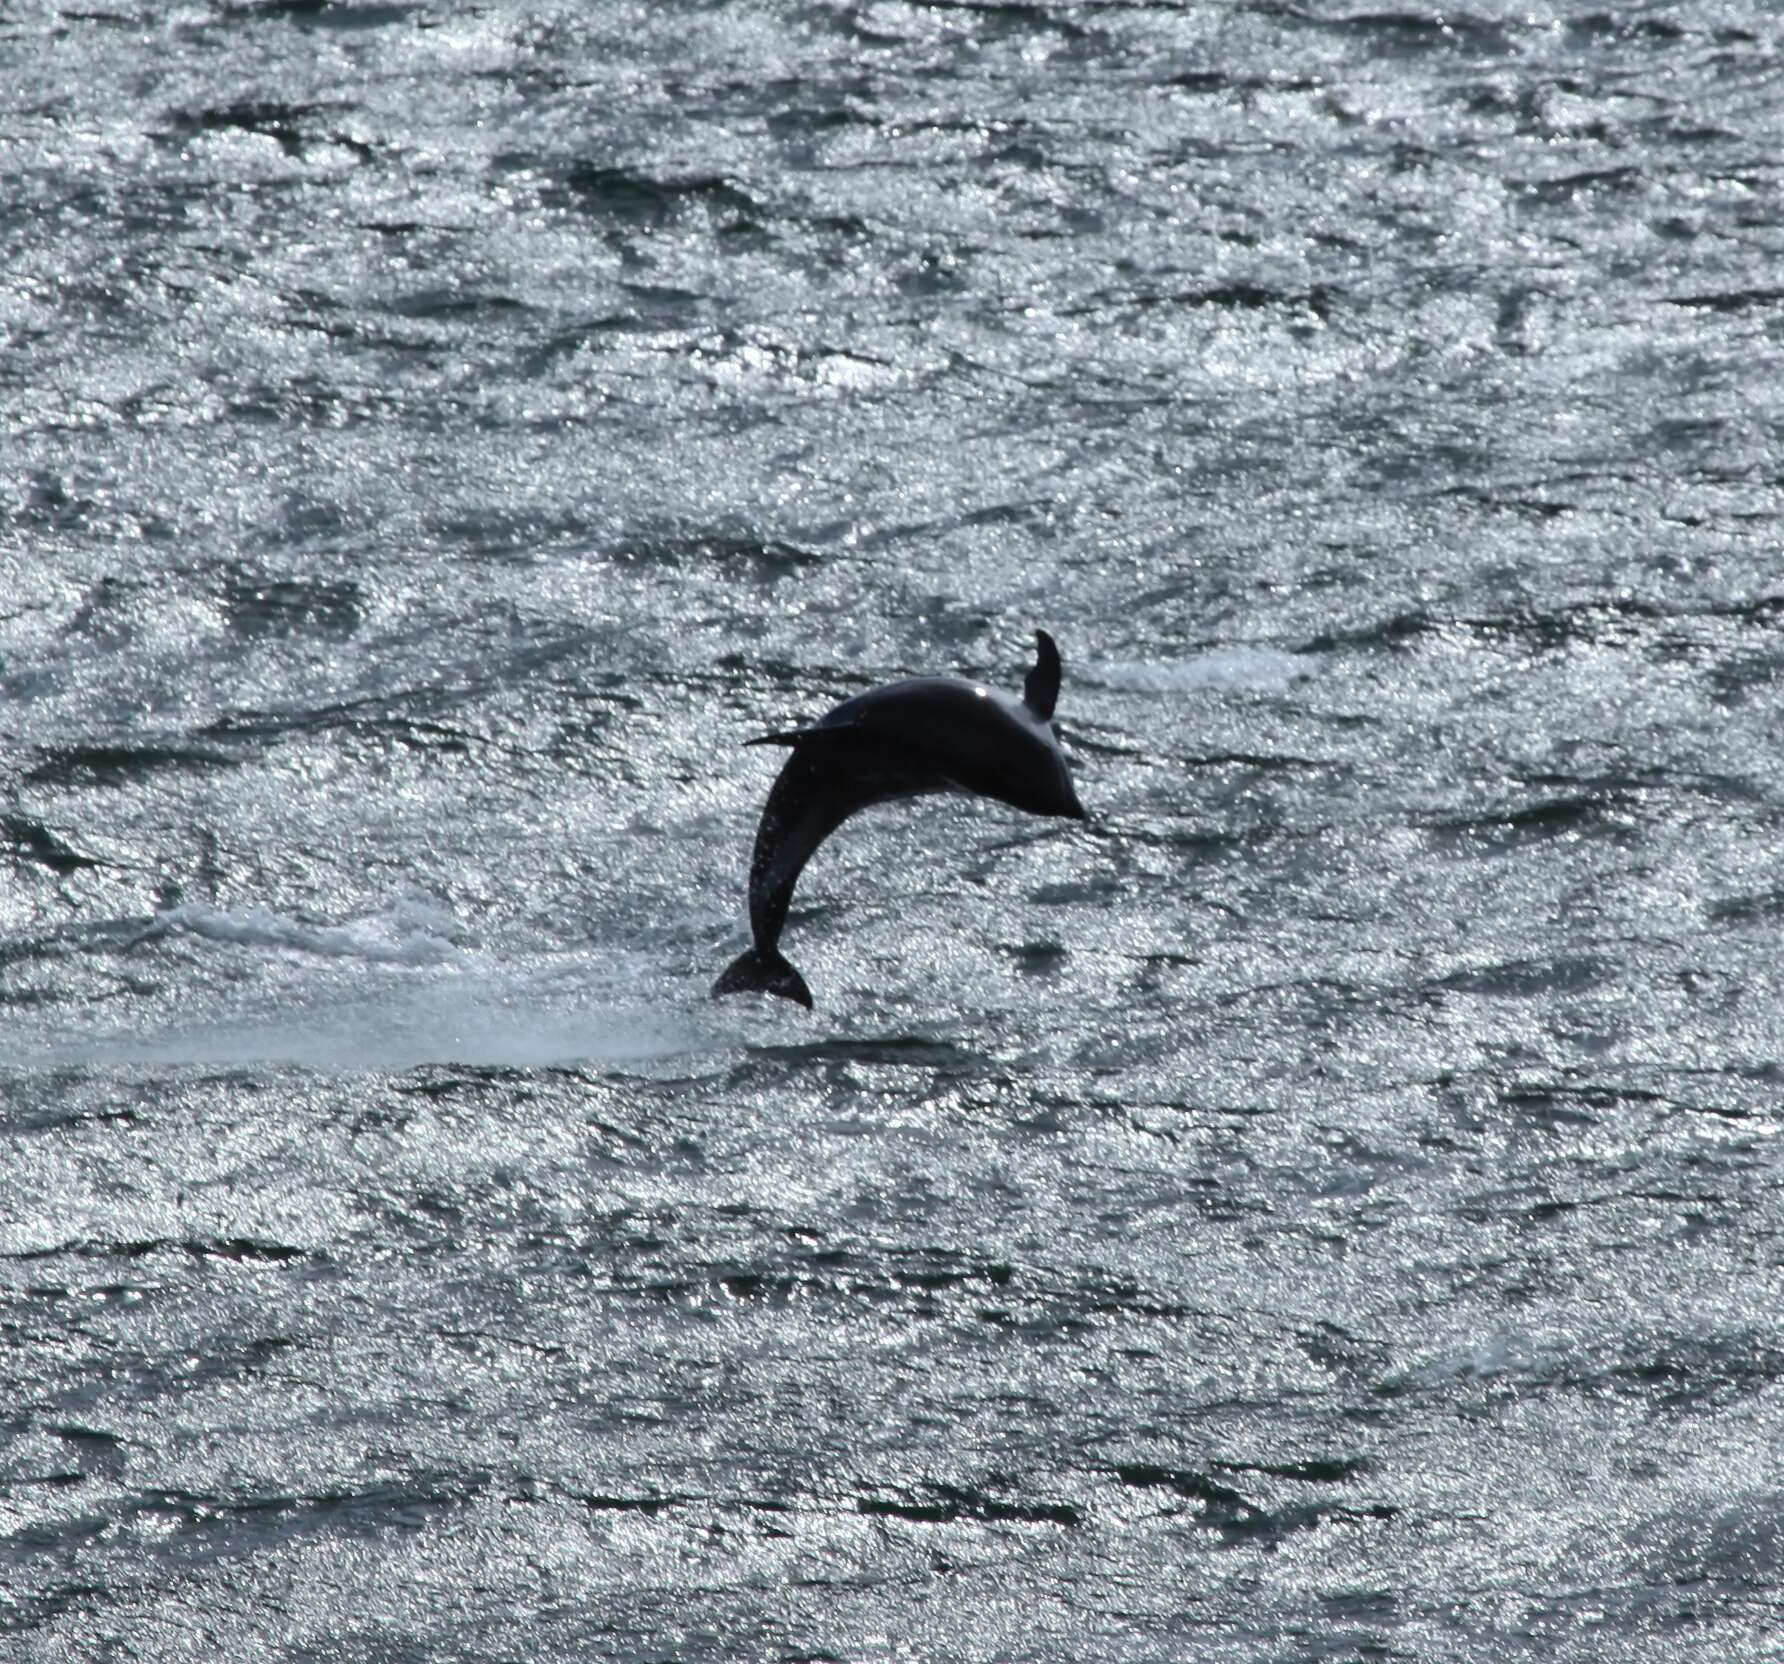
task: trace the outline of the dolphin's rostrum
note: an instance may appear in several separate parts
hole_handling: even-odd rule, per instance
[[[713,996],[752,991],[776,994],[811,1008],[812,996],[800,973],[777,949],[794,888],[811,854],[850,816],[875,804],[931,793],[958,792],[987,797],[1032,814],[1086,820],[1051,724],[1061,679],[1061,658],[1052,637],[1037,629],[1038,659],[1026,678],[1023,698],[954,678],[928,677],[890,683],[843,702],[810,727],[762,736],[745,743],[785,745],[792,750],[770,792],[757,832],[748,879],[753,944],[714,983]]]

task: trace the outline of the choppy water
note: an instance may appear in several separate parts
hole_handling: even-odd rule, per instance
[[[1784,1630],[1780,1133],[1784,1060],[1784,26],[1765,8],[886,4],[9,6],[0,16],[0,1128],[0,1634],[19,1659],[1758,1659]],[[864,816],[807,873],[786,943],[820,1008],[705,997],[743,939],[743,864],[774,763],[738,743],[895,675],[954,671],[1018,687],[1037,624],[1067,653],[1060,719],[1091,827],[936,800]]]

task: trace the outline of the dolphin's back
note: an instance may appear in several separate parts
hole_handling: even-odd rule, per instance
[[[1049,724],[1026,703],[995,689],[951,678],[921,678],[887,685],[838,705],[806,733],[811,743],[840,751],[843,734],[853,733],[872,746],[864,765],[886,774],[898,770],[924,783],[898,795],[951,790],[991,798],[1028,813],[1082,819],[1084,814]]]

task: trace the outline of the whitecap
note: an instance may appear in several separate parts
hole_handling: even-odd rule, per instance
[[[1179,693],[1205,690],[1282,693],[1295,683],[1318,673],[1324,667],[1324,656],[1253,645],[1237,645],[1216,648],[1171,661],[1095,661],[1084,664],[1079,672],[1087,681],[1116,690],[1155,693]]]

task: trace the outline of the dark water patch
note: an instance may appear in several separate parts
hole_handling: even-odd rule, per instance
[[[1763,1607],[1752,1607],[1748,1618],[1751,1634],[1779,1632],[1779,1590],[1784,1587],[1784,1493],[1762,1491],[1746,1496],[1706,1494],[1694,1505],[1645,1522],[1635,1535],[1667,1579],[1698,1594],[1733,1593],[1768,1596]],[[1688,1618],[1697,1617],[1687,1606]]]
[[[633,303],[631,317],[641,324],[660,329],[666,326],[684,326],[698,321],[714,297],[705,292],[664,284],[649,284],[632,281],[619,283],[618,288]]]
[[[1646,1089],[1595,1084],[1551,1084],[1515,1087],[1502,1093],[1498,1101],[1506,1111],[1556,1132],[1571,1134],[1599,1126],[1605,1114],[1627,1109],[1649,1111],[1670,1101],[1660,1092]]]
[[[85,1483],[87,1476],[80,1472],[48,1472],[13,1477],[0,1482],[0,1497],[14,1493],[39,1488],[50,1490],[69,1489]]]
[[[82,870],[100,868],[112,864],[97,858],[81,854],[46,826],[22,814],[0,814],[0,831],[10,842],[15,863],[34,862],[62,878]]]
[[[467,757],[484,745],[502,749],[501,743],[466,728],[406,716],[369,714],[370,710],[386,701],[370,700],[300,711],[278,712],[239,711],[214,720],[202,732],[220,738],[275,740],[295,735],[333,732],[365,743],[376,752],[399,750],[421,756]],[[443,706],[457,702],[451,694],[433,695]]]
[[[1671,607],[1638,598],[1597,599],[1555,609],[1479,615],[1445,615],[1422,610],[1405,611],[1351,631],[1319,635],[1307,643],[1306,652],[1328,652],[1342,649],[1401,648],[1427,639],[1448,640],[1464,634],[1484,642],[1514,645],[1532,653],[1555,653],[1586,645],[1646,644],[1669,654],[1700,641],[1702,622],[1719,621],[1769,630],[1784,613],[1784,596],[1762,595],[1747,599],[1717,602],[1697,607]]]
[[[1304,291],[1287,291],[1245,282],[1186,289],[1118,291],[1101,295],[1083,304],[1059,308],[1061,316],[1089,316],[1111,311],[1165,308],[1190,310],[1204,308],[1238,312],[1288,310],[1309,313],[1323,320],[1331,317],[1341,296],[1338,290],[1321,285]]]
[[[940,0],[937,11],[967,16],[972,20],[976,40],[994,42],[1036,34],[1056,35],[1075,43],[1089,38],[1092,31],[1062,8],[1020,0]]]
[[[1593,202],[1603,198],[1619,199],[1635,195],[1647,186],[1647,176],[1640,167],[1630,166],[1583,170],[1559,176],[1508,180],[1507,185],[1513,202],[1541,209],[1547,209]]]
[[[1709,680],[1712,696],[1719,705],[1731,708],[1743,707],[1756,697],[1768,696],[1784,682],[1784,652],[1757,652],[1731,655],[1722,659],[1710,669]]]
[[[23,1587],[11,1593],[0,1607],[0,1634],[22,1635],[49,1628],[65,1618],[117,1601],[124,1592],[115,1587],[77,1581],[71,1581],[35,1589]],[[6,1551],[6,1539],[0,1538],[0,1556],[12,1558]],[[36,1551],[25,1543],[24,1548],[33,1555]]]
[[[1100,904],[1121,893],[1124,887],[1122,880],[1112,875],[1083,881],[1073,881],[1038,886],[1028,893],[1027,899],[1035,905],[1053,907]]]
[[[1784,921],[1784,887],[1750,894],[1727,897],[1706,904],[1706,916],[1715,923],[1730,926],[1755,926],[1770,927]]]
[[[937,1247],[922,1248],[895,1248],[887,1251],[888,1266],[887,1281],[893,1287],[931,1292],[979,1284],[1001,1289],[1010,1287],[1017,1275],[1016,1267],[1006,1262],[971,1259],[953,1250]]]
[[[100,999],[153,999],[164,985],[163,979],[117,963],[163,932],[156,918],[123,918],[64,926],[35,936],[14,936],[10,942],[0,939],[0,976],[11,976],[11,986],[0,986],[0,1005],[18,1009]]]
[[[186,134],[226,131],[242,132],[272,139],[287,156],[300,159],[308,146],[321,136],[313,131],[313,117],[353,112],[354,106],[346,104],[314,103],[289,104],[270,100],[245,100],[226,105],[183,112],[173,118],[173,131]],[[347,142],[330,134],[328,142]]]
[[[1684,308],[1725,313],[1738,313],[1759,308],[1770,308],[1784,304],[1784,288],[1761,287],[1719,292],[1675,295],[1664,297],[1667,304]]]
[[[1250,1463],[1218,1460],[1210,1463],[1211,1467],[1226,1472],[1246,1472],[1311,1484],[1340,1484],[1368,1474],[1371,1465],[1366,1459],[1358,1457],[1283,1463]]]
[[[15,1102],[0,1108],[0,1126],[14,1133],[33,1133],[68,1130],[85,1126],[113,1126],[133,1128],[143,1123],[145,1117],[136,1107],[126,1104],[114,1104],[75,1108],[31,1104],[20,1106]],[[0,1004],[10,1003],[0,993]]]
[[[1631,10],[1620,13],[1594,12],[1567,20],[1564,26],[1566,42],[1572,49],[1590,51],[1630,43],[1668,48],[1694,36],[1704,36],[1717,45],[1759,44],[1760,37],[1751,31],[1720,21],[1705,27],[1682,12],[1663,16]]]
[[[1440,628],[1460,629],[1482,641],[1514,643],[1534,652],[1561,652],[1579,645],[1638,640],[1653,624],[1666,620],[1670,614],[1657,604],[1633,599],[1612,601],[1594,601],[1552,611],[1536,611],[1500,616],[1465,616],[1434,623]]]
[[[1502,60],[1516,54],[1520,31],[1504,23],[1465,12],[1405,10],[1363,12],[1323,17],[1286,6],[1283,10],[1347,38],[1367,41],[1370,52],[1390,57],[1414,57],[1440,53]]]
[[[1406,1012],[1414,1011],[1424,1002],[1421,992],[1350,981],[1340,977],[1307,977],[1257,983],[1223,991],[1212,1002],[1217,1009],[1228,1010],[1260,1003],[1282,1009],[1300,1009],[1326,1018],[1396,1009]]]
[[[38,748],[38,761],[24,777],[25,784],[75,788],[84,787],[112,788],[133,785],[162,772],[205,773],[239,767],[241,758],[212,748],[144,744],[81,744]]]
[[[1207,1321],[1214,1315],[1205,1309],[1162,1298],[1138,1280],[1093,1270],[1087,1274],[1051,1288],[1038,1287],[1035,1291],[1041,1298],[1091,1315],[1136,1318],[1148,1321],[1182,1322],[1186,1320]]]
[[[592,1512],[638,1513],[650,1517],[694,1499],[679,1495],[625,1496],[567,1491],[566,1494]]]
[[[853,128],[877,129],[881,124],[875,113],[848,102],[796,103],[778,101],[765,118],[767,130],[781,141],[806,141]]]
[[[465,509],[455,506],[451,512],[428,512],[423,523],[429,536],[450,547],[458,554],[521,566],[535,564],[541,556],[582,546],[591,538],[589,523],[581,516],[542,505],[536,509],[505,510],[494,506]]]
[[[1057,975],[1070,955],[1069,948],[1053,939],[1014,944],[999,944],[998,951],[1011,959],[1020,973],[1026,976],[1045,977]]]
[[[357,228],[383,237],[413,239],[425,237],[448,238],[463,235],[468,230],[467,226],[408,219],[365,219],[355,222]]]
[[[767,585],[798,576],[819,564],[821,558],[815,550],[782,539],[739,535],[705,534],[686,536],[643,538],[626,542],[614,551],[613,558],[621,564],[665,569],[694,575],[719,576],[742,575]]]
[[[1239,768],[1252,770],[1262,775],[1278,772],[1305,770],[1331,770],[1342,775],[1354,772],[1349,765],[1329,760],[1290,754],[1237,751],[1207,753],[1182,753],[1160,754],[1160,760],[1191,770]],[[1117,755],[1142,756],[1146,753],[1131,751],[1115,751]]]
[[[848,1063],[929,1069],[950,1073],[976,1072],[986,1066],[984,1057],[953,1041],[906,1035],[893,1035],[869,1038],[836,1037],[804,1043],[748,1046],[750,1058],[795,1068],[810,1064]]]
[[[0,1565],[23,1569],[37,1556],[56,1553],[67,1558],[83,1547],[99,1542],[117,1527],[116,1517],[106,1512],[84,1511],[79,1513],[37,1520],[0,1536]]]
[[[795,1254],[776,1254],[766,1263],[751,1265],[729,1264],[706,1267],[698,1277],[674,1276],[615,1284],[619,1291],[677,1305],[704,1305],[716,1300],[784,1308],[809,1302],[830,1310],[841,1304],[896,1308],[915,1318],[932,1319],[944,1315],[943,1297],[956,1296],[964,1303],[984,1296],[987,1290],[1008,1290],[1018,1277],[1015,1266],[971,1260],[943,1249],[869,1251],[851,1247],[826,1248],[820,1245]],[[624,1245],[626,1252],[673,1257],[674,1243],[665,1237],[641,1236]]]
[[[126,1463],[126,1442],[118,1435],[103,1430],[70,1423],[44,1425],[44,1430],[71,1447],[84,1472],[99,1472],[114,1475],[122,1471]]]
[[[134,1552],[181,1563],[203,1563],[263,1553],[316,1535],[361,1540],[423,1530],[438,1516],[474,1503],[488,1488],[487,1477],[476,1472],[441,1472],[356,1489],[347,1487],[306,1495],[271,1494],[243,1499],[207,1495],[169,1488],[141,1488],[125,1493],[116,1510],[105,1518],[105,1536],[118,1538]]]
[[[957,1486],[931,1480],[921,1482],[915,1493],[904,1491],[898,1498],[864,1497],[857,1499],[857,1511],[861,1514],[922,1524],[948,1524],[963,1520],[991,1524],[1046,1524],[1072,1528],[1084,1524],[1086,1517],[1082,1509],[1070,1504],[1009,1501],[978,1488]]]
[[[392,301],[389,309],[397,316],[416,320],[459,319],[486,321],[505,315],[528,313],[532,308],[516,297],[500,293],[471,291],[453,287],[428,286],[411,292]]]
[[[492,1065],[431,1065],[413,1072],[406,1080],[392,1087],[398,1095],[423,1097],[436,1101],[454,1098],[468,1093],[480,1096],[494,1096],[506,1101],[528,1102],[536,1095],[527,1088],[531,1072],[512,1067]]]
[[[1238,74],[1217,69],[1185,70],[1168,77],[1164,84],[1194,95],[1210,96],[1232,93],[1248,96],[1270,93],[1308,93],[1324,91],[1326,83],[1313,77],[1293,74],[1281,75]]]
[[[23,527],[52,529],[64,532],[105,529],[112,508],[92,494],[75,473],[39,467],[28,472],[20,480],[13,500],[0,505],[0,516]],[[122,587],[115,578],[101,578],[82,607],[92,607],[118,595]],[[5,365],[0,362],[0,376],[5,373]],[[10,613],[1,616],[11,618],[22,615]]]
[[[1320,633],[1309,640],[1303,650],[1309,653],[1331,653],[1345,650],[1400,649],[1425,637],[1442,635],[1446,624],[1435,615],[1417,609],[1395,613],[1382,620],[1345,631]]]
[[[1562,519],[1577,512],[1582,505],[1571,497],[1461,483],[1443,487],[1433,495],[1466,503],[1485,513],[1509,516],[1528,522],[1544,523]],[[1530,312],[1524,301],[1514,295],[1503,298],[1496,321],[1495,337],[1502,350],[1518,356],[1534,350],[1529,337]]]
[[[710,673],[697,667],[681,676],[693,676],[697,685],[737,695],[754,691],[769,691],[778,697],[791,696],[799,709],[817,714],[855,693],[891,678],[822,664],[806,665],[772,655],[736,652],[716,656]],[[796,911],[794,917],[819,916],[815,908],[803,915]]]
[[[1644,766],[1632,758],[1614,771],[1591,770],[1576,772],[1554,769],[1510,771],[1507,777],[1528,787],[1580,795],[1591,801],[1609,803],[1619,814],[1638,815],[1649,793],[1691,793],[1718,803],[1770,806],[1772,799],[1765,787],[1752,779],[1734,775],[1682,769],[1670,763]]]
[[[35,1261],[66,1257],[139,1259],[163,1253],[182,1253],[193,1260],[222,1260],[237,1263],[287,1264],[296,1260],[327,1264],[329,1256],[321,1250],[300,1248],[251,1238],[240,1237],[207,1239],[149,1238],[134,1240],[75,1239],[58,1245],[0,1253],[0,1259]]]
[[[1508,961],[1472,970],[1458,971],[1431,984],[1435,990],[1495,998],[1533,999],[1553,994],[1575,995],[1594,989],[1613,979],[1615,970],[1607,961],[1590,955],[1566,955],[1553,958]]]
[[[598,658],[606,645],[587,629],[569,628],[549,631],[526,631],[488,644],[483,658],[442,664],[438,681],[345,699],[272,708],[236,707],[197,730],[199,737],[273,739],[288,735],[343,730],[404,742],[421,751],[441,745],[459,749],[474,742],[503,749],[505,741],[432,720],[500,689],[541,679],[546,672],[567,671],[572,693],[600,697],[613,678],[585,671],[587,661]],[[508,746],[511,755],[527,755],[526,747]]]
[[[1329,1520],[1349,1523],[1392,1520],[1400,1509],[1381,1503],[1357,1505],[1322,1503],[1266,1508],[1205,1473],[1148,1463],[1117,1464],[1113,1474],[1124,1485],[1138,1489],[1159,1489],[1200,1506],[1194,1524],[1215,1531],[1224,1546],[1273,1548],[1295,1532],[1313,1530]]]
[[[241,391],[228,404],[228,416],[244,426],[264,425],[285,430],[295,427],[330,433],[413,416],[409,394],[400,389],[360,384],[343,385],[314,375],[296,374],[273,382],[244,377],[237,385]],[[441,419],[449,413],[456,395],[444,392],[434,395],[428,415]],[[330,325],[325,333],[338,334]]]
[[[1705,607],[1698,613],[1686,611],[1678,615],[1683,617],[1700,616],[1725,619],[1762,628],[1774,627],[1784,620],[1784,595],[1763,594],[1749,599],[1720,602]]]
[[[1784,1376],[1784,1350],[1774,1336],[1751,1331],[1708,1335],[1667,1335],[1630,1343],[1603,1363],[1591,1365],[1564,1364],[1558,1373],[1558,1385],[1650,1402],[1671,1413],[1682,1414],[1710,1408],[1722,1409],[1774,1391]]]
[[[694,211],[721,218],[753,220],[762,210],[754,198],[728,178],[717,173],[659,177],[638,167],[577,164],[561,172],[558,184],[542,193],[550,205],[575,209],[618,228],[642,231],[663,230]]]
[[[769,1271],[732,1268],[718,1269],[702,1277],[666,1277],[635,1281],[622,1279],[613,1285],[615,1292],[675,1306],[697,1308],[717,1304],[752,1303],[781,1308],[809,1302],[828,1307],[847,1297],[848,1291],[833,1277],[788,1270]]]
[[[355,3],[351,0],[232,0],[222,8],[225,16],[289,19],[305,32],[316,31],[349,34],[385,28],[406,23],[425,9],[418,5],[384,2]]]
[[[1630,824],[1635,803],[1627,797],[1604,793],[1546,799],[1494,814],[1445,819],[1430,826],[1426,835],[1433,848],[1447,853],[1514,852],[1566,837],[1606,837],[1627,842],[1633,835]]]
[[[1630,1211],[1630,1204],[1649,1204],[1636,1211],[1651,1218],[1654,1207],[1675,1219],[1681,1213],[1702,1220],[1704,1210],[1719,1211],[1726,1199],[1715,1194],[1617,1188],[1594,1194],[1544,1194],[1531,1185],[1522,1183],[1473,1198],[1457,1210],[1460,1216],[1476,1226],[1505,1221],[1519,1228],[1546,1227],[1563,1221],[1565,1229],[1591,1232],[1615,1228],[1594,1224],[1588,1216],[1600,1212],[1621,1217]],[[1572,1164],[1577,1174],[1594,1171],[1591,1162],[1577,1161]],[[1600,1177],[1620,1178],[1620,1169],[1601,1169]]]

